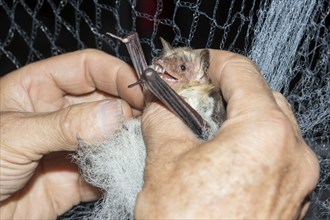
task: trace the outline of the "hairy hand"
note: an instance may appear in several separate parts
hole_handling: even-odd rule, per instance
[[[318,162],[314,154],[303,140],[296,120],[288,102],[281,94],[271,91],[255,64],[243,56],[223,51],[211,50],[211,65],[209,71],[213,84],[220,87],[227,104],[227,119],[213,139],[207,142],[200,142],[192,133],[179,119],[162,106],[155,103],[151,104],[143,114],[142,126],[148,154],[144,180],[144,187],[138,197],[135,212],[137,218],[186,219],[288,219],[301,218],[307,207],[306,197],[313,189],[317,182],[319,174]]]
[[[135,109],[141,109],[143,104],[143,96],[138,86],[128,90],[126,86],[136,81],[134,71],[126,64],[118,59],[96,50],[83,50],[51,58],[28,65],[1,78],[1,145],[0,162],[1,174],[0,183],[1,219],[22,218],[49,219],[61,214],[79,202],[93,200],[99,196],[99,192],[87,184],[81,179],[77,168],[67,157],[67,151],[74,151],[77,146],[77,137],[90,142],[100,140],[112,134],[120,122],[135,113]]]

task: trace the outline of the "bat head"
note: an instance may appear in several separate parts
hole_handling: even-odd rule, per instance
[[[160,73],[159,76],[174,88],[179,88],[183,86],[197,85],[202,84],[209,83],[209,78],[207,74],[207,70],[209,65],[209,52],[207,49],[197,50],[193,50],[190,48],[185,47],[173,48],[168,42],[161,38],[161,40],[163,47],[163,54],[159,57],[154,59],[153,62],[156,71]]]

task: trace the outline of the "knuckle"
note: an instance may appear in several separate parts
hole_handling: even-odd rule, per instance
[[[100,53],[100,51],[95,49],[89,48],[82,50],[81,51],[82,56],[87,56],[92,55],[96,53]]]
[[[58,129],[59,133],[59,137],[62,142],[65,143],[69,143],[74,144],[76,143],[76,139],[75,136],[77,136],[73,134],[72,130],[74,122],[74,118],[72,117],[75,113],[74,112],[74,108],[71,106],[62,110],[59,114],[59,128],[61,129]]]
[[[296,143],[298,138],[295,131],[294,126],[286,115],[280,110],[274,110],[271,114],[270,116],[274,126],[270,126],[271,130],[275,137],[277,137],[277,140],[282,140],[284,143],[281,145],[284,146],[291,145]],[[294,141],[294,143],[291,142]]]
[[[82,51],[77,51],[78,55],[79,53],[80,59],[82,64],[86,66],[88,61],[90,60],[97,59],[99,56],[104,54],[105,53],[96,49],[92,49],[88,48],[89,49],[80,50]]]
[[[291,108],[291,106],[287,100],[280,92],[276,91],[272,91],[274,97],[277,103],[282,106],[286,106],[290,108]]]

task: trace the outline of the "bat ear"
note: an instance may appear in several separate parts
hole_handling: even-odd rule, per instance
[[[209,64],[210,58],[209,50],[207,49],[203,49],[200,53],[201,65],[203,69],[204,73],[205,72],[208,70],[210,63]]]
[[[173,49],[169,42],[168,42],[161,37],[160,38],[163,48],[163,52],[165,52],[169,51]]]

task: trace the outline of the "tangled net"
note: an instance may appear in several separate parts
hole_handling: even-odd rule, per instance
[[[139,33],[143,49],[149,61],[160,53],[159,35],[176,46],[190,46],[194,48],[215,48],[233,51],[247,56],[257,63],[271,87],[283,93],[292,105],[305,140],[318,156],[321,167],[321,177],[317,187],[312,194],[312,205],[305,219],[325,219],[330,218],[330,73],[330,37],[329,33],[330,7],[330,0],[302,0],[298,1],[276,0],[216,0],[212,1],[200,0],[176,0],[172,2],[157,0],[147,2],[132,0],[121,1],[81,0],[39,0],[32,3],[21,0],[8,1],[0,0],[0,22],[2,30],[0,34],[0,55],[1,75],[31,62],[70,51],[86,48],[98,48],[129,62],[125,46],[119,42],[106,36],[107,31],[122,37],[133,30]],[[86,206],[82,206],[81,213],[85,212]],[[77,209],[73,213],[77,216]]]

